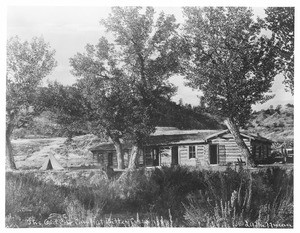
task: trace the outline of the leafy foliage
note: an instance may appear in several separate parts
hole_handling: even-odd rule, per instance
[[[167,78],[173,73],[178,64],[178,56],[175,49],[176,43],[175,31],[177,27],[174,16],[166,16],[162,13],[154,24],[154,11],[152,7],[147,7],[144,14],[139,12],[143,9],[140,7],[113,7],[112,12],[107,19],[101,22],[106,27],[108,32],[112,32],[114,36],[114,43],[109,43],[107,39],[101,38],[96,46],[86,45],[86,54],[78,54],[70,60],[73,70],[73,74],[79,77],[85,77],[79,81],[78,86],[81,90],[85,92],[85,96],[90,99],[91,107],[97,108],[97,119],[95,128],[101,128],[113,138],[117,138],[126,137],[140,144],[154,129],[155,123],[153,114],[155,114],[155,103],[161,99],[169,96],[174,92],[174,88],[166,82]]]
[[[43,38],[33,38],[31,42],[23,42],[17,37],[13,37],[8,40],[7,49],[7,73],[6,77],[7,81],[7,111],[20,110],[23,108],[27,108],[33,105],[36,91],[36,87],[40,84],[41,80],[49,74],[56,65],[54,58],[55,51],[50,49],[50,45],[43,40]]]
[[[294,93],[294,32],[295,24],[294,20],[295,14],[295,7],[268,7],[264,12],[268,15],[265,19],[267,28],[272,31],[272,42],[274,47],[275,47],[278,58],[276,62],[278,66],[279,72],[283,72],[285,77],[285,83],[292,93]]]
[[[251,105],[266,100],[271,97],[264,94],[269,91],[272,84],[273,79],[276,74],[275,63],[275,59],[276,55],[271,45],[271,41],[264,36],[261,36],[261,29],[263,25],[261,21],[255,22],[252,18],[253,14],[251,9],[240,7],[230,7],[226,8],[220,7],[199,8],[193,7],[188,7],[183,9],[186,17],[186,21],[184,27],[184,39],[186,42],[185,49],[187,52],[182,64],[184,69],[184,73],[190,82],[189,84],[195,88],[201,89],[204,93],[204,98],[209,107],[217,114],[234,119],[239,125],[245,124],[251,112]]]
[[[114,142],[117,151],[119,168],[123,168],[122,155],[120,142],[121,138],[132,141],[135,147],[139,147],[155,129],[156,123],[156,106],[159,101],[170,97],[175,90],[167,81],[168,77],[175,72],[178,66],[178,56],[176,48],[176,30],[178,26],[175,22],[174,16],[165,16],[162,12],[154,24],[154,9],[148,6],[142,14],[142,7],[113,7],[112,12],[107,19],[101,22],[114,36],[114,42],[110,43],[106,38],[102,37],[96,45],[87,44],[85,53],[79,53],[70,59],[73,74],[80,78],[74,86],[81,92],[86,102],[85,106],[87,118],[90,123],[90,131],[102,132]]]
[[[96,46],[87,45],[85,54],[78,54],[73,58],[69,59],[73,68],[73,74],[82,78],[74,85],[86,100],[86,117],[89,121],[91,125],[90,130],[94,133],[102,132],[113,139],[121,138],[126,133],[132,122],[137,122],[138,119],[133,114],[139,115],[139,107],[134,99],[133,86],[126,80],[125,73],[118,67],[114,52],[114,47],[108,43],[109,42],[103,37]],[[136,111],[132,111],[134,107]],[[105,48],[107,49],[105,54]]]

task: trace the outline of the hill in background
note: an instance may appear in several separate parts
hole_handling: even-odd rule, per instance
[[[290,104],[286,104],[285,106],[279,105],[275,108],[271,105],[268,109],[264,110],[256,111],[251,115],[251,118],[247,128],[248,131],[254,133],[258,133],[263,136],[276,142],[289,142],[293,141],[294,137],[294,105]]]
[[[221,124],[219,119],[206,112],[205,109],[198,107],[193,107],[188,104],[184,105],[175,103],[168,100],[162,100],[157,107],[156,111],[157,111],[155,122],[157,122],[157,126],[170,127],[175,127],[179,129],[224,129],[224,125]],[[62,127],[55,123],[55,115],[49,111],[45,111],[39,116],[34,119],[32,123],[25,128],[15,129],[13,133],[13,139],[22,138],[40,138],[47,137],[45,138],[58,137],[64,137],[68,136],[68,133],[66,127]],[[90,133],[83,130],[85,129],[79,129],[75,128],[72,134],[74,136],[84,135]]]
[[[158,122],[157,126],[168,127],[175,127],[179,129],[222,129],[226,128],[222,123],[219,118],[208,113],[204,107],[196,106],[198,107],[193,107],[189,104],[182,105],[182,103],[178,104],[174,102],[166,101],[161,101],[160,105],[157,108],[158,116],[157,122]]]
[[[189,104],[184,105],[166,101],[167,102],[161,102],[157,110],[158,113],[156,121],[158,126],[163,127],[175,127],[181,129],[225,129],[222,119],[216,117],[208,113],[206,109],[202,107],[193,107]],[[293,141],[294,135],[294,105],[290,104],[283,105],[279,105],[274,108],[272,105],[267,109],[253,112],[249,122],[245,129],[249,132],[254,133],[258,133],[265,137],[274,141],[280,142]],[[29,138],[33,136],[33,138],[40,138],[63,137],[68,135],[65,128],[61,127],[54,122],[51,112],[44,112],[43,114],[35,118],[31,125],[27,129],[23,128],[15,130],[13,136],[15,138]],[[83,135],[88,132],[73,132],[73,136]]]

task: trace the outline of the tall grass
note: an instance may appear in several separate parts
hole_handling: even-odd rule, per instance
[[[78,185],[60,186],[40,181],[35,175],[28,173],[6,173],[6,227],[32,227],[59,226],[63,227],[84,226],[120,227],[133,226],[147,227],[158,226],[162,227],[181,226],[216,227],[235,227],[262,226],[267,223],[279,226],[293,226],[293,173],[277,168],[251,173],[245,170],[235,171],[229,168],[223,172],[191,170],[186,167],[164,167],[160,169],[148,170],[142,169],[126,172],[118,179],[110,179],[101,178]]]

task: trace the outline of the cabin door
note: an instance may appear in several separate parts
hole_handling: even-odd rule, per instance
[[[159,166],[159,152],[158,148],[154,148],[153,151],[153,166]]]
[[[109,168],[111,166],[113,166],[113,153],[111,152],[109,153],[108,154],[108,164]]]
[[[172,149],[172,159],[171,164],[174,165],[178,165],[178,146],[173,146]]]
[[[211,144],[213,145],[209,145],[209,150],[210,160],[210,164],[218,164],[218,145],[217,145]]]

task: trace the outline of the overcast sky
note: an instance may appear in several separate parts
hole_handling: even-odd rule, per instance
[[[74,56],[78,52],[84,52],[84,46],[88,43],[95,44],[101,36],[105,36],[105,28],[99,24],[100,19],[106,18],[110,11],[110,7],[56,6],[9,6],[7,9],[7,37],[18,35],[23,40],[30,40],[35,36],[43,36],[45,40],[50,43],[51,47],[55,49],[56,53],[55,57],[58,63],[58,65],[53,72],[47,79],[52,80],[57,80],[63,84],[71,84],[75,82],[75,78],[70,73],[69,58]],[[285,92],[282,83],[283,80],[282,75],[276,76],[272,91],[277,96],[263,105],[257,105],[253,108],[257,110],[270,105],[275,106],[279,104],[293,103],[293,97],[289,92]],[[189,103],[193,105],[199,105],[199,100],[197,96],[200,92],[185,86],[183,78],[176,76],[169,80],[178,87],[177,95],[172,99],[177,102],[181,97],[184,103]],[[160,7],[155,9],[157,13],[163,11],[168,14],[174,14],[178,21],[182,22],[182,16],[180,7]],[[259,16],[263,17],[265,11],[261,8],[254,8],[254,13]]]

